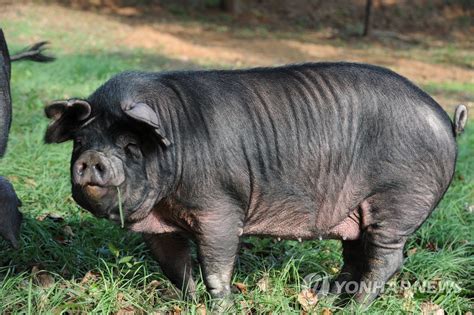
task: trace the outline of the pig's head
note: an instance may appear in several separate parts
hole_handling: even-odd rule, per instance
[[[138,97],[120,97],[121,91],[110,93],[105,85],[86,100],[74,99],[53,102],[45,108],[46,116],[52,120],[46,131],[45,139],[46,143],[58,143],[70,140],[74,142],[70,167],[73,199],[81,206],[97,216],[111,219],[117,222],[120,220],[119,203],[121,204],[126,222],[131,223],[144,218],[164,194],[170,178],[168,166],[170,142],[161,128],[161,121],[154,107]]]

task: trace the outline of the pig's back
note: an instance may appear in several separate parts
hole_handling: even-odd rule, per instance
[[[330,214],[329,221],[334,222],[347,215],[347,211],[373,192],[389,185],[410,186],[417,182],[430,186],[434,194],[442,194],[452,176],[455,157],[455,142],[449,117],[433,99],[402,77],[388,70],[374,66],[344,63],[317,63],[283,67],[230,71],[212,71],[181,73],[171,80],[184,105],[181,124],[187,125],[185,137],[189,145],[198,144],[202,159],[190,158],[200,164],[207,176],[222,178],[227,190],[236,190],[232,193],[243,201],[250,212],[260,207],[268,209],[298,208],[301,213],[317,216]],[[252,196],[258,190],[258,200]]]

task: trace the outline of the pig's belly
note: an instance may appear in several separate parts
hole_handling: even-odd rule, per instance
[[[285,211],[275,211],[269,210],[266,215],[257,216],[253,215],[246,221],[243,231],[243,235],[254,235],[271,236],[286,239],[300,240],[319,239],[330,239],[353,240],[358,239],[365,226],[364,218],[363,217],[367,210],[361,205],[350,211],[343,219],[338,222],[319,222],[314,212],[302,211],[296,211],[288,209]]]

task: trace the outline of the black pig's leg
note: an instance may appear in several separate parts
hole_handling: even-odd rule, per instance
[[[359,240],[352,240],[342,241],[343,255],[344,264],[341,271],[337,277],[331,285],[331,292],[335,294],[344,293],[346,285],[352,281],[359,282],[366,263],[364,251],[363,244],[362,240],[358,239]]]
[[[364,251],[366,258],[366,264],[362,268],[362,273],[356,293],[354,295],[354,300],[362,304],[370,304],[384,288],[387,281],[401,268],[403,261],[403,249],[406,239],[405,237],[394,237],[391,231],[386,231],[375,229],[370,231],[367,235]],[[351,288],[347,287],[348,291]]]
[[[374,195],[370,200],[370,209],[367,218],[367,225],[361,236],[363,257],[365,257],[365,261],[361,266],[362,273],[360,279],[358,291],[354,295],[354,300],[360,303],[368,304],[374,300],[384,287],[387,281],[401,268],[403,261],[403,249],[407,239],[424,221],[433,209],[439,198],[430,192],[414,194],[406,193],[416,189],[407,189],[403,191],[388,191],[382,194]]]
[[[163,272],[170,280],[174,284],[185,293],[187,293],[191,296],[194,296],[195,290],[195,285],[192,276],[192,263],[189,240],[178,234],[144,234],[144,239],[152,253],[159,263]]]
[[[205,283],[209,292],[213,298],[220,299],[219,304],[224,307],[228,306],[230,301],[229,296],[231,292],[230,285],[236,257],[239,245],[239,240],[242,229],[242,222],[237,212],[229,211],[225,211],[218,213],[211,213],[203,217],[200,223],[200,227],[202,232],[198,237],[198,252]]]

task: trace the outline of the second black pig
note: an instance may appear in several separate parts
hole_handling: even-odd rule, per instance
[[[40,42],[21,52],[10,57],[9,53],[7,43],[1,28],[0,29],[0,158],[4,155],[6,150],[12,117],[12,102],[10,93],[11,61],[30,60],[40,62],[45,62],[52,61],[53,58],[42,53],[44,46],[47,42]],[[21,204],[10,182],[4,178],[0,176],[0,235],[10,242],[14,247],[18,247],[18,240],[20,229],[22,216],[18,209]]]

